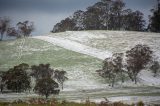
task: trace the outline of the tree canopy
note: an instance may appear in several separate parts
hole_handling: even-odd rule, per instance
[[[54,94],[58,94],[59,92],[58,86],[59,87],[58,83],[53,80],[50,78],[42,78],[44,79],[39,79],[36,84],[35,89],[34,87],[35,92],[41,95],[46,97],[46,99],[47,99],[49,95]]]
[[[14,66],[14,68],[9,69],[7,72],[6,71],[2,77],[2,81],[5,82],[5,83],[7,87],[7,89],[11,90],[15,92],[22,92],[27,90],[30,89],[30,78],[27,73],[26,70],[28,69],[28,65],[26,64],[21,64],[17,66]]]
[[[156,8],[151,10],[152,14],[152,16],[150,16],[149,23],[150,21],[148,28],[150,31],[155,32],[160,32],[160,1],[158,0],[156,1],[158,1],[157,4]]]
[[[55,25],[52,31],[53,32],[59,32],[71,30],[76,30],[74,31],[81,30],[125,30],[140,31],[144,31],[145,21],[143,18],[143,13],[139,11],[133,11],[130,9],[126,9],[125,7],[125,3],[121,0],[102,0],[98,2],[94,4],[94,5],[87,8],[86,11],[83,11],[79,10],[75,12],[74,13],[71,17],[68,17]]]

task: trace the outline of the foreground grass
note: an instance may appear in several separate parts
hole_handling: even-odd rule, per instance
[[[80,103],[70,102],[62,101],[61,103],[59,102],[51,102],[43,104],[36,104],[22,103],[0,103],[0,106],[147,106],[142,102],[141,101],[135,104],[128,104],[120,102],[108,103],[102,101],[101,103],[96,103],[88,101],[85,102],[87,103]],[[157,105],[148,105],[151,106],[159,106]]]

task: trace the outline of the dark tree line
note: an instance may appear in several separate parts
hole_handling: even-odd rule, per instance
[[[142,13],[139,11],[133,11],[130,9],[125,9],[125,3],[121,0],[101,0],[93,5],[93,6],[88,7],[86,11],[83,11],[79,10],[75,12],[74,13],[72,16],[65,19],[55,25],[52,31],[53,32],[59,32],[71,30],[76,30],[74,31],[81,30],[127,30],[138,31],[142,31],[144,30],[145,22],[143,18],[143,13]]]
[[[150,16],[149,20],[150,24],[149,22],[148,30],[152,31],[153,32],[160,32],[160,1],[158,0],[157,0],[157,4],[156,8],[151,10],[151,11],[153,15],[151,16]]]
[[[34,25],[33,22],[26,21],[22,22],[18,22],[15,27],[13,27],[10,25],[11,21],[8,17],[5,17],[1,18],[0,16],[0,32],[1,36],[0,40],[3,40],[3,36],[5,33],[5,35],[14,37],[18,38],[22,37],[26,37],[30,36],[34,29]]]
[[[145,69],[148,64],[151,64],[149,68],[153,73],[154,75],[152,76],[156,77],[160,69],[160,66],[158,61],[153,61],[152,54],[153,53],[151,49],[146,45],[141,45],[139,44],[127,51],[126,52],[125,59],[123,53],[116,53],[112,55],[112,57],[107,58],[103,61],[103,65],[102,69],[96,71],[100,76],[109,80],[109,85],[111,85],[113,87],[115,83],[115,81],[121,79],[122,83],[126,80],[123,79],[128,76],[131,80],[131,81],[135,82],[136,85],[137,83],[137,77],[141,70]]]
[[[36,79],[36,84],[34,88],[34,92],[46,97],[47,99],[49,95],[54,94],[59,94],[60,90],[59,88],[59,84],[62,85],[63,85],[64,81],[68,79],[65,75],[66,75],[66,73],[65,71],[57,70],[57,69],[55,70],[50,68],[50,64],[46,64],[32,65],[30,68],[28,64],[24,63],[17,65],[5,72],[1,72],[0,77],[0,86],[1,92],[8,90],[12,92],[21,92],[30,91],[31,89],[31,77],[32,77]],[[63,86],[62,87],[63,89]]]

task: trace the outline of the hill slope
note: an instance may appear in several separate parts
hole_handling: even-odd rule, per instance
[[[56,45],[64,48],[70,50],[80,53],[89,55],[103,60],[107,57],[111,56],[111,53],[119,52],[123,52],[123,53],[128,49],[129,49],[137,44],[146,44],[151,47],[151,48],[154,52],[154,56],[155,55],[158,57],[156,58],[160,58],[160,34],[152,33],[137,32],[117,31],[68,31],[66,32],[51,34],[47,36],[38,36],[33,38],[44,40],[42,41],[46,41],[54,45]],[[160,80],[157,78],[152,77],[152,73],[144,71],[142,71],[139,76],[142,83],[142,84],[153,85],[158,85],[160,84]]]
[[[109,56],[113,53],[118,52],[124,52],[128,49],[132,47],[136,44],[141,43],[149,45],[156,54],[159,59],[160,55],[160,40],[160,34],[152,33],[133,32],[113,31],[75,31],[77,32],[68,31],[66,32],[50,34],[43,36],[39,36],[28,38],[20,39],[12,41],[4,41],[0,42],[0,70],[5,71],[15,65],[22,63],[27,63],[31,65],[35,64],[46,63],[50,63],[53,68],[63,69],[67,71],[69,80],[65,82],[64,87],[65,88],[57,98],[67,98],[70,100],[77,100],[84,99],[89,96],[92,99],[96,99],[104,97],[122,96],[123,97],[119,99],[124,99],[123,96],[138,96],[138,95],[143,96],[157,96],[158,100],[160,100],[160,87],[159,89],[160,82],[160,77],[153,78],[151,73],[147,71],[143,71],[139,75],[139,83],[136,86],[132,82],[128,81],[121,86],[130,86],[125,88],[120,88],[110,89],[107,85],[105,80],[98,76],[94,71],[101,68],[102,60]],[[0,98],[4,98],[4,95],[1,95]],[[121,84],[117,82],[119,88]],[[139,87],[137,88],[132,87],[134,86]],[[146,85],[147,87],[142,87]],[[149,88],[148,86],[153,86]],[[131,90],[135,90],[134,92]]]

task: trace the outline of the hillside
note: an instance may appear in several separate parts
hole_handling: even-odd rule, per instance
[[[0,42],[0,60],[1,58],[0,65],[0,70],[5,71],[15,65],[22,63],[27,63],[31,65],[34,64],[46,63],[50,63],[53,68],[63,69],[67,71],[69,80],[64,83],[64,89],[57,98],[63,99],[66,98],[69,100],[79,101],[89,97],[94,100],[98,101],[104,97],[108,97],[112,101],[118,100],[122,100],[126,101],[131,100],[137,100],[141,99],[145,101],[160,101],[160,77],[153,78],[151,73],[145,70],[139,74],[139,83],[136,85],[130,81],[128,81],[122,85],[119,82],[115,88],[110,88],[106,83],[106,81],[98,76],[95,71],[101,67],[102,60],[109,56],[113,53],[118,52],[124,52],[128,49],[139,43],[146,44],[151,47],[159,59],[160,59],[160,34],[154,33],[133,32],[117,31],[68,31],[66,32],[50,34],[43,36],[37,36],[29,38],[25,38],[12,41],[4,41]],[[4,98],[4,95],[0,95],[0,98]],[[8,97],[4,99],[9,99]],[[13,97],[9,96],[11,98]]]

